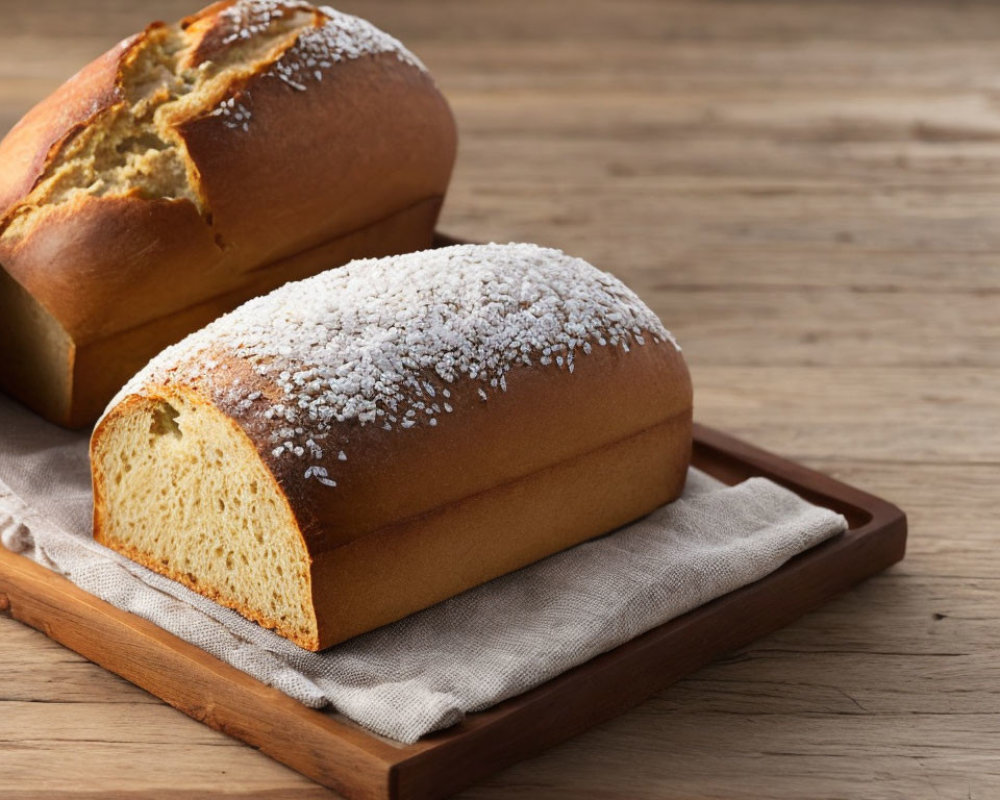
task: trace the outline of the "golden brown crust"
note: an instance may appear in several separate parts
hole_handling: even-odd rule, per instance
[[[462,499],[444,504],[417,518],[403,520],[315,556],[311,573],[320,650],[405,616],[564,549],[616,529],[677,498],[683,492],[691,450],[691,414],[690,407],[652,427]],[[518,430],[509,430],[509,436],[522,447],[531,447]]]
[[[253,119],[248,131],[228,127],[224,116],[198,116],[177,127],[202,178],[202,191],[228,258],[251,269],[304,250],[432,196],[443,196],[457,145],[449,108],[426,74],[409,67],[402,69],[395,55],[381,54],[338,64],[335,79],[323,80],[301,93],[272,75],[260,73],[228,95],[247,109]],[[248,209],[247,197],[267,198],[265,202]],[[335,124],[315,124],[325,118],[335,118]]]
[[[403,433],[376,425],[361,425],[355,420],[342,423],[326,442],[324,459],[317,463],[338,479],[336,491],[306,478],[301,461],[273,456],[269,426],[262,424],[258,409],[216,399],[221,410],[241,424],[291,503],[310,551],[314,555],[445,505],[627,438],[683,414],[690,414],[693,391],[684,359],[671,342],[649,342],[626,353],[616,348],[600,348],[576,361],[574,373],[554,368],[514,367],[507,378],[508,391],[491,394],[487,402],[481,398],[477,381],[459,381],[451,387],[453,412],[442,417],[435,427],[416,427]],[[264,407],[277,401],[273,387],[247,368],[246,364],[222,355],[213,376],[222,375],[262,394],[254,403]],[[342,448],[352,454],[346,467],[337,460]]]
[[[147,36],[144,32],[128,37],[82,69],[45,99],[28,111],[0,142],[0,162],[5,166],[0,172],[0,219],[5,218],[10,210],[28,194],[44,171],[54,152],[76,131],[100,113],[123,99],[118,80],[121,63],[129,52]]]
[[[53,209],[35,233],[21,240],[0,239],[0,260],[10,275],[42,303],[80,344],[185,308],[195,295],[217,294],[237,277],[218,268],[225,255],[189,200],[84,195]]]
[[[29,386],[19,391],[37,411],[62,424],[89,425],[124,380],[164,346],[195,328],[174,331],[167,341],[129,338],[155,321],[186,318],[188,310],[228,296],[234,304],[217,308],[217,315],[248,298],[242,286],[263,294],[287,281],[343,263],[331,244],[416,207],[438,209],[449,180],[456,149],[455,120],[427,73],[389,51],[336,61],[303,91],[274,75],[273,60],[255,63],[250,75],[238,76],[205,106],[186,110],[172,125],[196,184],[190,189],[205,204],[200,209],[187,197],[146,197],[137,190],[122,194],[73,194],[57,204],[30,210],[29,222],[0,232],[0,265],[52,315],[51,328],[65,330],[80,353],[101,341],[101,363],[84,360],[70,365],[73,377],[62,382],[70,394],[55,401],[31,402],[47,388]],[[0,199],[9,219],[26,211],[25,201],[59,148],[100,113],[123,100],[119,84],[123,61],[160,26],[156,25],[110,50],[31,111],[0,145],[3,163],[19,165],[0,176]],[[367,239],[372,249],[362,253],[348,246],[349,257],[406,252],[428,246],[437,214],[421,214],[422,227],[396,225],[392,235]],[[217,3],[185,21],[204,56],[226,46],[225,37],[207,40],[231,2]],[[229,100],[252,114],[249,123],[234,125],[218,104]],[[108,390],[107,364],[128,366],[127,372],[113,365],[116,383]],[[276,265],[309,264],[309,271],[279,269]],[[0,342],[0,360],[21,357],[4,351],[9,343]],[[119,359],[107,345],[118,340],[124,357]],[[69,409],[68,416],[52,417],[51,408]],[[331,261],[314,258],[326,246]]]

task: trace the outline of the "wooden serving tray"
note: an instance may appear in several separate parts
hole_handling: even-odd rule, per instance
[[[466,718],[461,724],[406,746],[377,736],[340,717],[312,710],[144,620],[117,609],[77,588],[65,579],[0,546],[0,610],[141,687],[190,716],[262,750],[279,761],[354,800],[442,798],[487,775],[618,714],[726,652],[780,628],[863,579],[903,558],[907,531],[904,512],[885,501],[705,426],[695,425],[695,465],[730,485],[753,475],[767,476],[811,501],[845,514],[850,530],[798,556],[767,577],[687,613],[524,694]]]

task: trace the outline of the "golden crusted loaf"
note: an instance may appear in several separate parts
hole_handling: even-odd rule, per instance
[[[455,158],[456,134],[450,110],[421,63],[396,40],[361,19],[296,0],[224,0],[172,26],[156,22],[91,63],[23,118],[0,146],[0,386],[49,419],[73,427],[91,423],[122,384],[159,350],[255,295],[354,258],[427,248]]]
[[[691,452],[692,385],[678,347],[652,311],[617,279],[558,251],[527,245],[462,245],[383,259],[358,261],[257,298],[162,353],[125,386],[99,423],[92,438],[96,539],[273,629],[308,649],[320,649],[396,619],[571,545],[613,529],[680,495]]]

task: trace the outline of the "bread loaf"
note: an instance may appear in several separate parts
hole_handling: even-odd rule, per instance
[[[153,24],[94,61],[26,115],[0,144],[0,386],[52,421],[75,427],[92,423],[121,385],[159,350],[248,299],[355,257],[385,255],[428,247],[454,159],[457,135],[449,108],[419,60],[394,39],[361,19],[294,0],[226,0],[174,25]]]
[[[315,651],[384,624],[502,574],[622,525],[679,496],[691,450],[692,385],[678,347],[653,312],[617,279],[558,251],[522,244],[451,247],[377,260],[360,260],[253,300],[162,353],[127,384],[97,425],[91,443],[96,540]]]

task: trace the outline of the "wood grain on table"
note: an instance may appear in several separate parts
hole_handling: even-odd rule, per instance
[[[441,228],[471,239],[526,240],[562,247],[622,276],[680,338],[693,373],[698,419],[881,495],[908,511],[911,529],[907,561],[799,622],[697,673],[631,712],[464,792],[460,797],[617,798],[991,798],[1000,796],[1000,524],[1000,48],[1000,5],[989,2],[594,2],[350,2],[338,6],[367,17],[406,41],[430,67],[452,104],[461,130],[459,161]],[[253,750],[211,730],[5,616],[0,620],[0,797],[326,798],[334,795]],[[0,0],[0,129],[5,130],[31,105],[91,58],[153,17],[174,19],[198,5],[176,0]]]

